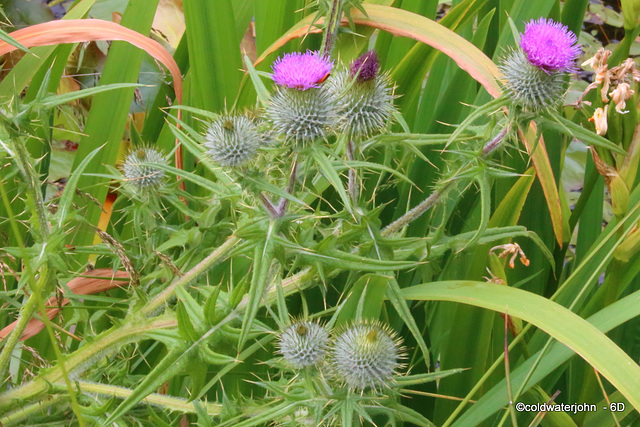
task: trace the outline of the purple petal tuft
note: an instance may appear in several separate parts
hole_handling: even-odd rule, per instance
[[[549,19],[541,18],[537,20],[532,20],[526,24],[524,34],[521,34],[520,45],[526,55],[529,62],[533,65],[544,70],[548,73],[554,71],[571,71],[575,69],[575,61],[581,52],[581,48],[577,41],[577,36],[562,24]]]
[[[318,87],[329,75],[333,66],[333,62],[318,52],[309,51],[305,53],[289,53],[279,58],[273,63],[272,68],[273,73],[272,78],[276,84],[294,89],[305,90]]]
[[[350,67],[350,78],[357,78],[358,81],[366,81],[374,79],[377,75],[379,68],[379,61],[376,52],[372,50],[365,53],[353,61]]]

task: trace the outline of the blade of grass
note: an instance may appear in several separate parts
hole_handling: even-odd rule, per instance
[[[446,281],[419,285],[403,290],[404,297],[411,300],[440,301],[450,301],[480,307],[503,313],[507,305],[511,315],[533,324],[573,350],[582,357],[605,377],[623,394],[636,409],[640,409],[640,397],[637,393],[637,386],[640,382],[640,367],[621,349],[593,325],[562,306],[538,295],[523,290],[491,283],[467,281]]]

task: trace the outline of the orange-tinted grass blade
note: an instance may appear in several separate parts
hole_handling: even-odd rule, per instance
[[[128,285],[129,274],[124,271],[114,271],[110,269],[95,269],[87,272],[86,277],[80,276],[75,278],[68,282],[67,286],[75,295],[89,295]],[[34,318],[29,321],[20,339],[23,341],[35,335],[45,327],[42,321]],[[0,331],[0,339],[4,339],[15,327],[18,321],[15,321]],[[58,308],[52,308],[47,310],[47,316],[50,320],[56,317],[61,310]],[[56,297],[52,297],[46,302],[45,306],[57,306],[58,304]],[[69,303],[69,298],[64,298],[59,304],[61,307]]]
[[[519,129],[521,139],[531,157],[538,178],[542,187],[551,218],[554,234],[560,247],[563,247],[563,222],[561,204],[555,180],[546,148],[542,135],[537,142],[535,140],[537,132],[537,126],[532,122],[527,130],[526,135]]]
[[[177,103],[182,104],[182,77],[178,66],[171,55],[161,44],[150,38],[116,23],[97,19],[77,19],[73,20],[60,20],[47,22],[20,29],[9,34],[12,38],[28,48],[39,46],[68,43],[74,43],[103,40],[114,40],[125,41],[145,51],[155,59],[162,63],[169,71],[173,79],[176,98]],[[175,167],[183,170],[182,149],[176,138]],[[13,51],[18,48],[0,40],[0,56]],[[179,109],[178,114],[180,119],[181,113]]]
[[[408,37],[429,45],[449,56],[475,79],[494,97],[500,96],[502,92],[496,79],[499,74],[497,66],[481,51],[470,42],[447,28],[423,16],[401,9],[380,5],[365,3],[361,6],[368,12],[366,16],[354,8],[351,12],[351,19],[356,24],[380,29],[397,36]],[[319,32],[323,19],[319,19],[312,25],[316,15],[310,15],[294,26],[260,55],[255,64],[256,65],[289,41],[304,36],[309,33]],[[349,25],[348,20],[344,19],[342,25]]]
[[[103,40],[119,40],[128,42],[145,51],[164,65],[170,72],[174,81],[174,86],[177,102],[182,103],[182,80],[180,71],[172,56],[161,44],[148,37],[113,22],[96,19],[80,19],[76,20],[57,20],[31,26],[15,31],[9,34],[15,40],[28,47]],[[16,47],[0,40],[0,56],[15,50]]]
[[[113,212],[114,203],[117,197],[117,194],[113,192],[108,192],[106,197],[97,227],[98,229],[106,232],[110,218]],[[95,262],[97,258],[97,254],[91,254],[88,259],[88,263],[91,265],[95,265]],[[102,241],[98,233],[96,233],[93,244],[96,245]]]

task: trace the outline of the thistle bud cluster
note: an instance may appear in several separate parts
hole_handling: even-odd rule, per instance
[[[209,123],[203,136],[203,142],[209,156],[222,167],[237,167],[250,162],[256,155],[259,149],[275,136],[283,141],[303,144],[324,139],[334,132],[345,132],[352,138],[366,138],[383,131],[387,128],[395,111],[393,87],[388,74],[380,74],[378,56],[372,50],[355,59],[349,68],[334,70],[334,62],[319,52],[308,51],[304,53],[287,53],[273,62],[271,75],[276,87],[265,109],[265,122],[270,128],[263,131],[258,124],[259,116],[246,114],[225,114]]]
[[[526,24],[524,33],[520,35],[519,47],[510,52],[502,61],[499,67],[504,77],[507,91],[515,103],[530,111],[538,111],[554,107],[562,100],[565,74],[576,70],[575,62],[581,52],[580,46],[577,42],[577,37],[565,26],[550,19],[539,18]]]
[[[378,321],[359,322],[336,330],[331,334],[317,322],[299,320],[292,323],[280,333],[278,341],[279,351],[288,365],[295,369],[310,367],[316,368],[350,389],[362,392],[367,389],[376,389],[389,386],[401,365],[400,361],[404,356],[401,341],[391,328]]]
[[[333,72],[333,62],[316,52],[287,54],[273,64],[273,79],[278,87],[267,110],[268,117],[275,130],[286,139],[298,142],[307,142],[324,138],[331,132],[346,132],[352,137],[367,137],[386,128],[394,111],[393,102],[393,87],[387,75],[380,75],[377,55],[372,50],[358,58],[351,64],[350,68]]]

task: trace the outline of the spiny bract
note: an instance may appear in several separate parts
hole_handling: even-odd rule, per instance
[[[400,341],[389,327],[377,321],[354,324],[338,333],[334,340],[331,353],[331,362],[337,378],[344,381],[349,388],[362,391],[369,387],[373,389],[390,385],[403,357]]]
[[[539,111],[556,106],[562,99],[564,94],[563,90],[565,73],[561,71],[553,71],[549,72],[530,63],[525,54],[521,49],[515,49],[507,55],[499,67],[506,80],[506,88],[508,93],[515,102],[530,111]]]
[[[255,156],[256,152],[262,141],[262,137],[255,123],[250,118],[245,115],[225,115],[213,121],[209,126],[206,132],[204,140],[204,144],[212,158],[221,165],[231,167],[240,165],[250,160]]]
[[[319,364],[323,361],[327,351],[329,335],[325,328],[314,322],[308,321],[297,321],[290,325],[280,334],[278,342],[279,347],[279,351],[287,362],[294,368],[298,369]]]
[[[349,70],[341,70],[331,76],[327,82],[328,89],[332,91],[336,99],[339,119],[338,129],[346,132],[352,137],[367,137],[381,132],[389,125],[392,115],[395,110],[393,103],[394,96],[393,87],[388,76],[384,74],[366,79],[352,78]]]
[[[139,190],[143,190],[156,189],[162,185],[165,175],[165,171],[153,165],[152,163],[166,164],[166,159],[159,151],[154,148],[148,147],[139,147],[131,150],[125,157],[122,167],[123,174],[127,185]]]
[[[335,109],[336,101],[332,92],[327,91],[325,87],[311,88],[303,91],[284,87],[278,87],[277,91],[271,98],[267,111],[268,118],[277,134],[284,136],[288,140],[293,140],[297,142],[309,142],[321,138],[325,138],[328,130],[334,126],[337,120]]]

